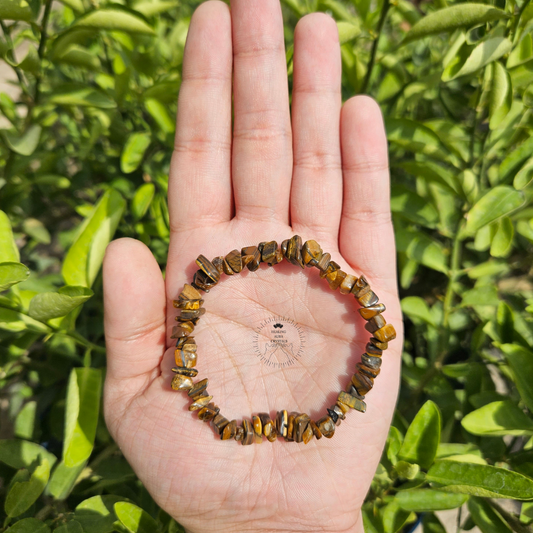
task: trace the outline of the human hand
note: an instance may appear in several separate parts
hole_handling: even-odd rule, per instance
[[[379,108],[368,96],[353,97],[341,107],[341,62],[336,23],[326,14],[311,14],[300,19],[295,32],[292,123],[290,113],[280,0],[232,0],[231,12],[223,2],[212,0],[201,4],[192,17],[185,53],[178,109],[176,141],[169,182],[171,237],[165,280],[148,248],[138,241],[123,238],[109,245],[104,264],[105,331],[108,356],[104,410],[109,430],[140,479],[159,505],[191,531],[311,531],[354,532],[363,530],[360,510],[380,458],[388,431],[398,391],[403,329],[397,289],[394,235],[390,217],[386,138]],[[295,234],[317,241],[347,273],[365,276],[387,309],[384,315],[398,333],[383,356],[382,370],[367,398],[367,413],[351,411],[332,437],[300,444],[281,440],[248,446],[218,439],[209,424],[197,421],[184,394],[171,390],[174,344],[170,336],[176,313],[171,304],[197,269],[194,260],[201,253],[210,258],[263,241],[288,239]],[[315,269],[302,269],[284,262],[270,269],[264,265],[256,272],[226,277],[204,298],[207,311],[196,328],[199,378],[209,377],[208,390],[226,418],[241,420],[259,412],[304,411],[316,420],[325,414],[340,390],[344,390],[369,338],[354,297],[331,291]],[[305,336],[305,350],[293,365],[279,369],[264,365],[253,351],[253,335],[264,319],[280,315],[296,321]],[[234,125],[232,133],[232,61],[233,67]]]

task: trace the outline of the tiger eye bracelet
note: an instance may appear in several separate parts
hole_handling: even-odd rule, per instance
[[[290,239],[284,240],[279,249],[276,241],[262,242],[257,246],[249,246],[229,252],[225,257],[219,256],[210,261],[202,254],[195,260],[200,269],[194,274],[193,282],[185,285],[174,304],[181,312],[176,318],[179,325],[174,327],[171,338],[176,339],[174,376],[171,385],[173,390],[187,392],[190,402],[189,411],[196,411],[199,419],[211,423],[216,434],[222,440],[234,439],[245,445],[262,442],[264,437],[272,443],[279,435],[287,441],[308,443],[312,439],[331,438],[350,409],[364,413],[367,409],[364,399],[380,372],[382,352],[396,336],[395,328],[386,322],[382,315],[386,308],[371,289],[364,276],[358,277],[345,273],[328,253],[324,253],[316,241],[309,240],[302,244],[301,236],[295,235]],[[201,291],[206,293],[219,282],[223,273],[230,276],[240,272],[245,268],[253,272],[257,270],[262,262],[272,267],[285,259],[290,263],[302,267],[317,267],[321,278],[325,278],[333,291],[339,289],[341,294],[352,294],[361,306],[360,314],[367,321],[365,327],[372,335],[345,391],[339,392],[336,403],[327,410],[327,414],[315,422],[306,413],[278,411],[274,420],[266,413],[259,413],[239,423],[235,420],[229,420],[220,413],[220,408],[212,402],[213,397],[207,392],[208,378],[193,383],[192,378],[196,378],[197,346],[193,335],[194,327],[205,312]]]

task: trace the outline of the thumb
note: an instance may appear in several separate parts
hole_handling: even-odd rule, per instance
[[[113,403],[115,398],[121,402],[129,403],[133,396],[141,394],[159,374],[159,365],[165,350],[166,312],[165,283],[157,262],[148,248],[142,243],[133,239],[124,238],[112,242],[107,248],[103,266],[104,310],[104,321],[107,356],[107,370],[105,388],[105,401]]]

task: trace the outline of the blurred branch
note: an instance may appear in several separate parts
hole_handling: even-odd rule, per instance
[[[41,65],[40,63],[41,70],[38,75],[36,81],[35,88],[34,105],[38,104],[40,96],[40,88],[42,77],[42,63],[46,46],[47,36],[47,31],[50,15],[52,3],[52,0],[47,0],[43,17],[41,25],[41,33],[38,50],[38,54],[40,59]]]

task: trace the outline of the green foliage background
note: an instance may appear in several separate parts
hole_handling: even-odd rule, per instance
[[[364,507],[366,533],[395,533],[421,518],[425,532],[445,531],[433,511],[462,507],[458,530],[476,525],[485,533],[533,531],[533,432],[533,287],[532,283],[533,197],[533,5],[527,0],[498,0],[468,4],[437,0],[420,4],[402,0],[283,0],[288,72],[292,72],[293,31],[298,18],[312,11],[327,11],[337,19],[342,45],[344,99],[362,91],[375,96],[383,108],[390,143],[392,174],[392,202],[406,335],[401,396],[383,457]],[[114,237],[129,236],[146,242],[164,268],[169,236],[166,190],[182,57],[189,22],[197,0],[126,0],[122,1],[65,0],[51,9],[51,0],[0,0],[0,57],[17,76],[20,95],[16,101],[0,93],[0,290],[0,471],[1,531],[79,533],[178,531],[182,528],[155,505],[109,436],[102,418],[100,398],[105,366],[100,268],[106,244]],[[501,498],[515,500],[516,506],[502,505]]]

